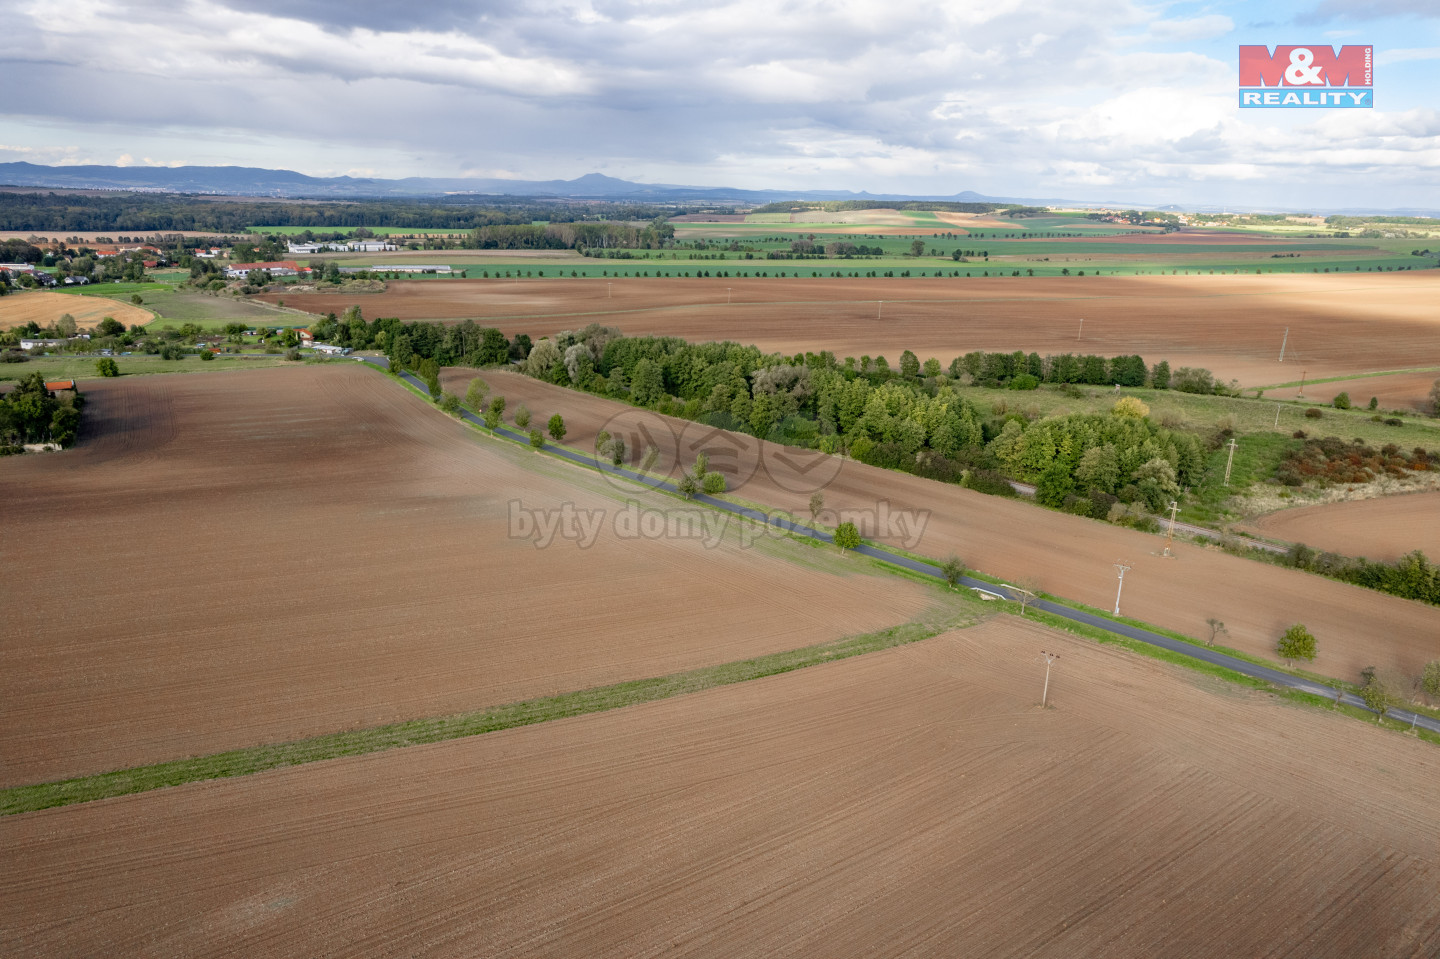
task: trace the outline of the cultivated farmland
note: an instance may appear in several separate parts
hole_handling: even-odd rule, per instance
[[[625,500],[592,474],[477,435],[373,370],[347,364],[187,376],[132,377],[83,383],[89,398],[79,446],[63,454],[0,458],[0,495],[7,507],[1,551],[11,600],[0,655],[0,787],[37,782],[232,748],[454,712],[792,649],[905,621],[928,603],[921,588],[888,576],[851,575],[839,558],[807,549],[804,566],[725,540],[625,538],[613,530]],[[605,510],[601,532],[587,548],[561,537],[542,550],[528,537],[511,538],[511,500],[529,510]],[[639,504],[650,510],[681,504],[652,498]]]
[[[1283,510],[1247,521],[1245,527],[1266,536],[1290,542],[1299,542],[1320,550],[1390,562],[1413,550],[1420,549],[1429,557],[1440,557],[1440,492],[1426,492],[1364,500],[1305,506]]]
[[[522,956],[847,956],[1148,957],[1170,955],[1430,958],[1440,949],[1440,826],[1432,799],[1440,765],[1434,746],[1318,709],[1303,709],[1008,617],[914,645],[677,699],[475,738],[0,819],[8,867],[0,880],[0,950],[13,957],[71,954]],[[1040,709],[1039,648],[1059,651],[1047,709]]]
[[[33,291],[0,297],[0,329],[9,329],[33,322],[42,327],[49,327],[65,313],[72,315],[80,328],[93,327],[108,315],[128,326],[150,323],[155,317],[150,311],[127,303],[101,297],[66,294],[43,291]]]
[[[336,294],[267,294],[313,313],[338,312],[357,303],[368,317],[397,316],[406,319],[475,319],[513,335],[522,331],[536,338],[596,321],[632,334],[673,335],[696,341],[727,339],[785,353],[830,350],[839,356],[886,355],[893,364],[904,349],[946,361],[969,350],[1141,354],[1152,362],[1167,358],[1173,367],[1198,365],[1249,387],[1298,380],[1302,372],[1316,378],[1440,365],[1440,324],[1431,305],[1440,298],[1440,274],[1429,271],[1388,275],[1263,275],[951,279],[947,278],[875,279],[637,278],[513,281],[392,282],[385,293],[363,296]],[[1279,362],[1279,350],[1289,328],[1285,362]]]
[[[859,511],[862,534],[939,559],[953,552],[978,569],[1009,580],[1031,579],[1043,590],[1104,609],[1111,609],[1117,583],[1112,565],[1118,558],[1135,564],[1125,582],[1123,613],[1191,636],[1205,636],[1205,619],[1217,616],[1229,625],[1228,645],[1273,661],[1275,640],[1293,622],[1307,622],[1321,639],[1314,669],[1330,676],[1353,680],[1365,665],[1394,666],[1414,676],[1425,662],[1440,656],[1440,609],[1296,571],[1269,566],[1196,545],[1181,546],[1178,560],[1162,558],[1163,538],[1034,507],[1028,503],[986,496],[963,488],[803,450],[797,450],[646,411],[509,372],[486,371],[493,395],[505,395],[511,407],[522,400],[540,419],[560,411],[569,429],[567,444],[589,450],[601,428],[624,434],[633,455],[652,442],[659,451],[655,472],[673,475],[702,449],[710,451],[711,468],[726,472],[734,496],[807,519],[810,492],[822,487],[831,527],[842,511]],[[925,510],[930,514],[917,540],[912,529],[881,518],[882,503],[889,516]],[[450,370],[445,373],[446,388],[462,393],[473,370]]]

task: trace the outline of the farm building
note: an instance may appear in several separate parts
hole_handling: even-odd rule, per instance
[[[272,277],[281,276],[297,276],[305,272],[309,272],[308,268],[301,268],[296,261],[274,261],[268,262],[232,264],[225,271],[226,277],[230,279],[246,279],[252,271],[267,271]]]
[[[76,385],[74,379],[61,379],[63,380],[45,381],[45,389],[51,392],[72,391],[76,391]]]
[[[346,355],[351,352],[350,348],[340,346],[332,344],[314,343],[312,341],[311,345],[315,352],[328,355]]]
[[[63,347],[67,341],[62,339],[21,338],[19,347],[23,350],[37,349],[35,348],[50,349]]]
[[[303,347],[309,347],[314,345],[314,334],[306,328],[302,328],[295,331],[299,339],[299,345]]]
[[[344,245],[350,250],[360,252],[371,252],[392,251],[400,249],[398,245],[385,240],[351,240]]]

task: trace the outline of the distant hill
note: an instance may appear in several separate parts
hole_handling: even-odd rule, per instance
[[[594,172],[571,180],[523,180],[492,178],[401,178],[312,177],[293,171],[231,166],[127,167],[97,165],[49,166],[20,162],[0,163],[0,186],[258,197],[331,199],[527,197],[541,199],[604,200],[658,203],[701,203],[754,205],[790,200],[814,201],[823,200],[935,201],[1008,203],[1037,206],[1106,207],[1124,209],[1154,209],[1152,205],[1134,202],[984,195],[970,190],[947,195],[908,195],[845,191],[746,190],[736,188],[637,183]],[[1440,212],[1412,209],[1335,208],[1328,213],[1418,216],[1440,216]],[[1183,207],[1168,203],[1162,210],[1220,211],[1220,206],[1208,205]],[[1231,212],[1284,212],[1228,205]]]

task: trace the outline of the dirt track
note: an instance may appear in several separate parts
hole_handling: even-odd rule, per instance
[[[9,956],[95,955],[684,956],[874,956],[1101,957],[1209,956],[1426,959],[1440,953],[1440,822],[1433,809],[1440,764],[1435,747],[1372,725],[1213,683],[1186,671],[1006,619],[908,647],[645,706],[469,739],[0,819],[7,868],[0,873],[0,951]],[[1039,648],[1059,651],[1048,710],[1039,709]]]
[[[544,550],[509,536],[509,500],[523,500],[526,508],[605,509],[607,531],[623,503],[599,479],[504,443],[479,438],[374,371],[349,365],[91,381],[82,444],[67,453],[0,459],[0,499],[7,507],[0,553],[11,597],[0,653],[0,785],[9,786],[420,716],[443,714],[794,648],[903,621],[924,604],[921,588],[887,577],[837,576],[725,544],[709,550],[697,539],[626,540],[607,532],[588,549],[560,539]]]
[[[1247,522],[1244,527],[1264,535],[1292,542],[1301,542],[1314,548],[1352,556],[1362,556],[1375,560],[1393,561],[1418,548],[1433,561],[1440,560],[1440,492],[1428,492],[1294,508],[1272,513]]]
[[[1440,297],[1440,271],[1397,274],[1018,278],[807,279],[651,278],[509,280],[395,281],[382,295],[282,295],[290,306],[322,313],[360,304],[366,318],[443,319],[473,318],[533,338],[599,321],[632,334],[676,335],[695,341],[727,339],[789,353],[827,349],[841,356],[886,355],[893,365],[905,348],[944,361],[971,350],[1141,354],[1152,363],[1167,358],[1173,366],[1201,366],[1250,386],[1295,380],[1303,370],[1313,378],[1440,364],[1440,325],[1432,306]],[[1277,361],[1286,327],[1290,330],[1284,364]],[[695,269],[699,264],[677,261],[667,269]],[[705,261],[703,269],[739,268]]]
[[[487,372],[493,395],[506,395],[511,410],[523,400],[539,420],[560,411],[568,427],[567,445],[589,450],[601,428],[626,435],[632,453],[653,442],[661,452],[655,470],[674,473],[676,461],[688,465],[700,449],[710,450],[712,467],[727,473],[734,496],[808,518],[809,493],[823,486],[825,505],[832,510],[860,510],[875,517],[865,534],[892,545],[904,545],[909,531],[890,522],[890,535],[875,536],[882,506],[890,517],[905,511],[933,511],[914,550],[939,559],[953,552],[979,570],[1008,579],[1033,578],[1043,590],[1104,609],[1112,608],[1117,581],[1112,564],[1121,559],[1135,566],[1125,579],[1123,613],[1192,636],[1206,636],[1205,619],[1217,616],[1229,626],[1228,645],[1273,660],[1275,639],[1293,622],[1306,623],[1320,640],[1315,671],[1351,680],[1367,665],[1396,666],[1412,674],[1440,654],[1440,609],[1188,544],[1179,547],[1179,559],[1161,558],[1162,538],[849,461],[786,448],[658,415],[512,373]],[[462,393],[473,370],[446,370],[445,386]]]

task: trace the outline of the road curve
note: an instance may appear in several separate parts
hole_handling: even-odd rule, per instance
[[[1267,682],[1278,687],[1292,689],[1370,711],[1361,698],[1320,682],[1299,677],[1211,649],[1037,597],[1030,605],[1065,619],[1120,635],[1176,654]],[[768,513],[699,493],[691,498],[698,503],[828,544],[833,542],[832,534],[798,523],[783,511]],[[592,469],[609,472],[654,489],[678,493],[673,483],[641,474],[627,468],[601,463],[595,457],[546,443],[545,450],[552,455]],[[937,579],[945,579],[937,566],[864,543],[854,551],[887,564]],[[1440,720],[1401,709],[1390,709],[1387,714],[1389,718],[1440,734]],[[1005,588],[973,577],[962,577],[961,585],[996,595]],[[528,446],[529,437],[500,426],[493,432]],[[361,361],[388,370],[388,361],[383,357],[356,357]],[[409,372],[400,376],[424,393],[427,387]],[[462,408],[461,418],[483,427],[482,418]]]

